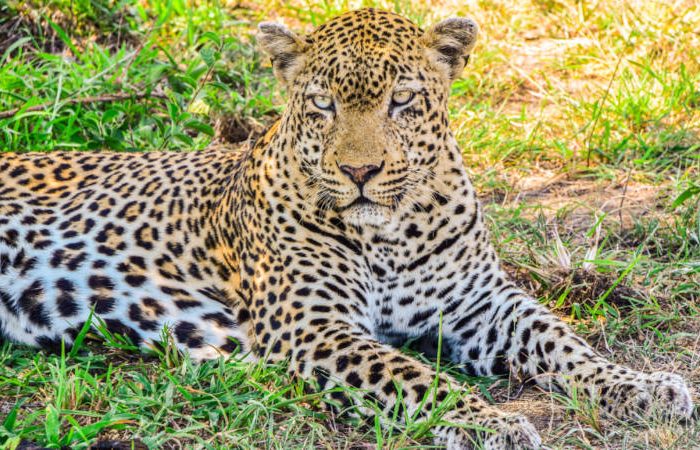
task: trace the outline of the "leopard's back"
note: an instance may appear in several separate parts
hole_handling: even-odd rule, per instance
[[[127,336],[136,344],[149,345],[150,341],[159,340],[164,326],[173,330],[173,337],[204,357],[212,357],[210,343],[227,352],[246,339],[237,325],[236,298],[216,280],[230,281],[233,272],[225,270],[211,247],[206,224],[216,207],[220,192],[235,175],[242,154],[223,151],[208,151],[199,153],[153,152],[149,153],[67,152],[4,154],[0,158],[0,265],[0,329],[9,339],[28,344],[58,348],[62,338],[69,344],[91,315],[104,322],[108,330]],[[228,340],[227,336],[236,337],[237,345]]]

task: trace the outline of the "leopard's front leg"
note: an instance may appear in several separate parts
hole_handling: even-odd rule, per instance
[[[667,416],[689,417],[694,409],[686,382],[680,376],[664,372],[642,373],[610,362],[596,353],[583,339],[575,335],[567,325],[532,298],[506,281],[500,272],[487,283],[475,283],[476,288],[467,293],[467,297],[454,312],[444,319],[445,334],[455,345],[454,358],[468,365],[477,373],[483,375],[513,373],[532,379],[542,386],[558,388],[570,395],[576,395],[593,402],[607,415],[624,419],[637,418],[660,413]]]
[[[352,322],[352,314],[345,314],[344,320],[336,317],[330,312],[334,305],[327,299],[313,299],[306,297],[300,299],[286,298],[292,310],[284,312],[294,316],[294,321],[286,321],[282,318],[258,316],[258,320],[274,324],[275,333],[271,336],[263,334],[261,353],[273,359],[288,359],[291,371],[308,379],[315,378],[322,389],[328,389],[338,384],[357,388],[359,396],[368,396],[379,404],[387,417],[392,417],[396,407],[407,417],[425,417],[443,401],[450,391],[463,389],[445,373],[438,373],[431,367],[374,340]],[[443,419],[449,423],[439,425],[432,430],[437,444],[453,450],[478,448],[493,449],[539,449],[540,438],[533,426],[523,417],[510,415],[490,406],[473,393],[464,392],[454,408],[444,415]],[[360,403],[350,395],[335,392],[329,395],[337,401]],[[311,293],[312,289],[298,288],[296,292]]]

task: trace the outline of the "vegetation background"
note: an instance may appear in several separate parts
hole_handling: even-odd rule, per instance
[[[238,145],[273,121],[284,106],[284,96],[254,44],[255,24],[262,20],[280,20],[302,33],[341,12],[367,5],[396,11],[423,25],[454,15],[472,16],[481,26],[482,36],[464,76],[454,84],[450,108],[453,129],[463,148],[465,160],[484,201],[491,230],[507,269],[518,281],[567,320],[606,356],[640,369],[663,369],[681,373],[689,380],[697,403],[700,375],[700,4],[692,0],[504,0],[364,1],[48,0],[0,0],[0,151],[103,150],[130,151],[166,150],[197,151],[214,142]],[[196,366],[173,351],[142,357],[117,335],[61,355],[47,355],[5,342],[0,344],[0,447],[11,448],[251,448],[416,448],[430,444],[424,424],[411,423],[384,430],[376,424],[322,414],[318,395],[306,394],[302,381],[288,379],[283,367],[243,364],[234,359]],[[695,420],[683,426],[652,421],[640,427],[602,421],[589,405],[519,387],[517,380],[467,379],[454,367],[446,367],[494,401],[530,416],[552,448],[700,448],[700,426]]]

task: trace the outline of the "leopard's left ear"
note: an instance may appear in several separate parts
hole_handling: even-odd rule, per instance
[[[449,80],[454,80],[460,75],[468,60],[471,52],[476,42],[478,33],[478,25],[470,18],[450,18],[438,23],[425,32],[421,38],[422,43],[426,48],[428,58],[435,68],[443,71]]]
[[[258,25],[258,33],[256,36],[258,42],[261,47],[272,59],[273,69],[276,76],[282,83],[287,85],[292,82],[304,64],[304,54],[308,47],[308,44],[282,24],[271,22],[263,22]]]

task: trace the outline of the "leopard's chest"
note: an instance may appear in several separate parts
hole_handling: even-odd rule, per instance
[[[368,306],[374,332],[379,339],[394,344],[396,340],[400,341],[429,333],[437,333],[442,311],[436,305],[454,305],[459,299],[459,292],[465,279],[460,272],[460,266],[454,259],[451,254],[439,255],[429,252],[422,254],[403,254],[400,247],[391,252],[383,251],[368,258],[369,271],[373,288]]]

